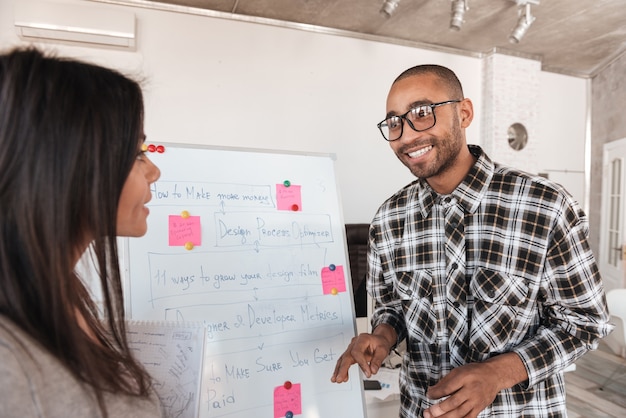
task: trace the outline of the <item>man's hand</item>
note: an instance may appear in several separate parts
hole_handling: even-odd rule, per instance
[[[423,418],[474,418],[494,401],[497,394],[502,390],[524,381],[528,378],[526,370],[519,356],[514,353],[507,353],[490,359],[482,363],[473,363],[458,367],[445,376],[436,384],[428,389],[427,396],[431,399],[447,398],[424,411]]]
[[[388,355],[393,344],[395,344],[395,330],[389,326],[384,324],[378,326],[372,334],[363,333],[353,338],[346,350],[339,358],[336,364],[334,372],[331,378],[331,382],[338,383],[346,382],[349,378],[348,371],[351,365],[357,363],[367,378],[377,373],[382,363]]]

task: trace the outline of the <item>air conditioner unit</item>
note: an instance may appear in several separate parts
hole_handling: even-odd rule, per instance
[[[108,7],[100,7],[62,3],[57,3],[38,1],[20,1],[15,5],[15,18],[14,23],[18,34],[22,39],[32,41],[58,41],[74,43],[135,49],[135,17],[133,13]]]

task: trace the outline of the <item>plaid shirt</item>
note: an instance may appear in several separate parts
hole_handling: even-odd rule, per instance
[[[401,417],[422,417],[422,411],[432,404],[425,396],[426,389],[437,382],[452,369],[471,362],[479,362],[501,353],[516,352],[524,363],[529,377],[526,382],[500,392],[493,403],[481,413],[479,417],[566,417],[565,392],[562,370],[589,350],[597,347],[598,339],[607,335],[611,329],[601,278],[587,241],[588,225],[586,217],[576,202],[562,187],[547,180],[493,164],[480,147],[469,145],[477,161],[462,183],[449,195],[437,195],[424,180],[419,179],[400,190],[380,207],[370,227],[368,258],[368,289],[376,303],[371,325],[390,324],[397,332],[399,342],[406,338],[407,348],[400,373]]]

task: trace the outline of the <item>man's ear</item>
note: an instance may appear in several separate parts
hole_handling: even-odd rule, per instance
[[[474,112],[473,111],[473,105],[470,99],[466,98],[459,103],[460,119],[460,126],[463,128],[467,128],[471,123],[473,119]]]

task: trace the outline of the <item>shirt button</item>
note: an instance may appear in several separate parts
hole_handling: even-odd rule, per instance
[[[454,301],[453,304],[454,307],[457,308],[461,305],[460,304],[458,301]]]
[[[496,294],[494,290],[492,289],[488,291],[487,294],[490,298],[494,298]]]
[[[452,271],[453,270],[456,270],[458,268],[458,264],[457,263],[453,263],[451,266]]]

